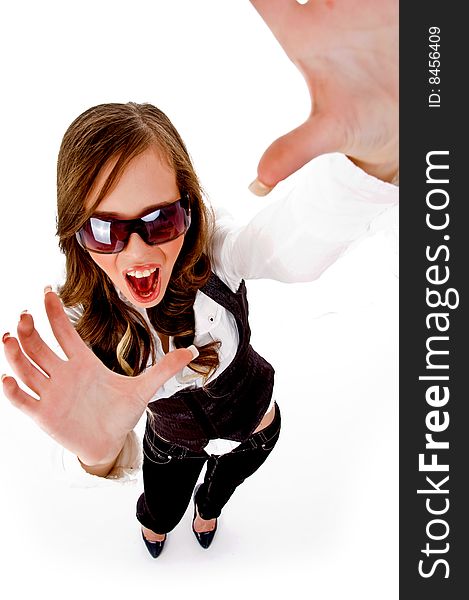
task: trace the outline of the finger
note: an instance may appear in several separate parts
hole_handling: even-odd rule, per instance
[[[284,35],[289,33],[295,26],[296,20],[299,19],[301,6],[296,0],[250,0],[253,6],[277,39],[282,44]]]
[[[14,406],[32,418],[36,416],[39,410],[40,402],[22,390],[18,385],[16,381],[13,377],[3,375],[2,377],[3,391],[6,396]]]
[[[258,180],[249,186],[252,192],[258,195],[265,195],[282,180],[286,178],[317,156],[330,152],[339,151],[342,145],[343,134],[337,120],[326,115],[317,114],[311,117],[302,125],[273,142],[269,148],[265,151],[258,165]]]
[[[44,298],[46,312],[54,335],[67,357],[69,358],[83,352],[87,348],[83,341],[77,333],[64,311],[63,306],[57,294],[51,291],[46,291]]]
[[[3,339],[4,345],[4,349],[7,360],[15,372],[21,380],[26,385],[39,396],[48,380],[25,356],[21,349],[17,340],[11,336],[5,337]]]
[[[50,348],[42,339],[35,328],[33,319],[31,315],[27,313],[23,313],[20,318],[17,329],[18,337],[24,352],[32,360],[48,375],[63,362]]]
[[[140,396],[145,403],[149,402],[157,390],[168,380],[180,371],[199,355],[195,345],[185,349],[179,349],[172,351],[164,356],[158,363],[139,376],[131,380],[133,386],[137,385],[133,388]]]

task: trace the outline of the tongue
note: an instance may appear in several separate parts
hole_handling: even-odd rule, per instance
[[[135,285],[136,289],[140,292],[146,292],[150,291],[151,287],[151,280],[150,282],[151,277],[144,277],[142,278],[135,278]]]
[[[156,271],[149,276],[140,278],[132,277],[131,280],[133,287],[140,293],[147,293],[151,291],[156,277]]]

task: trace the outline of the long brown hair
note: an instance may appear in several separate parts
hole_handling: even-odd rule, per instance
[[[83,312],[75,327],[81,337],[110,369],[128,375],[136,375],[145,369],[149,360],[155,362],[155,347],[150,329],[139,312],[121,300],[112,282],[79,244],[75,234],[95,210],[100,202],[116,183],[130,161],[153,145],[174,171],[180,193],[188,195],[191,211],[191,224],[185,236],[183,245],[175,264],[164,297],[158,305],[146,311],[154,328],[160,333],[173,336],[175,347],[185,347],[193,343],[195,326],[193,306],[197,290],[205,284],[210,275],[211,267],[208,252],[213,222],[212,212],[203,200],[203,193],[186,148],[179,134],[165,114],[151,104],[128,104],[109,103],[92,107],[75,119],[64,135],[58,156],[57,183],[58,210],[57,229],[60,247],[66,258],[66,280],[59,293],[66,307],[81,305]],[[216,342],[198,348],[199,356],[188,366],[207,377],[219,364]],[[86,210],[85,202],[99,173],[114,158],[115,164],[100,190],[94,204]]]

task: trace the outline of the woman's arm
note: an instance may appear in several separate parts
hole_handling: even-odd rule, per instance
[[[83,464],[75,454],[59,446],[53,456],[53,469],[57,474],[59,478],[64,480],[68,484],[80,487],[94,487],[108,484],[103,479],[112,481],[111,485],[117,481],[124,484],[135,481],[141,468],[143,459],[142,448],[142,442],[136,432],[132,431],[127,434],[123,447],[112,464],[93,467]]]
[[[110,473],[114,466],[117,459],[117,455],[112,461],[101,465],[93,465],[95,466],[86,465],[77,457],[79,462],[84,470],[91,475],[95,475],[101,477],[106,477]]]
[[[222,215],[218,218],[213,244],[212,259],[215,268],[235,290],[240,280],[266,278],[286,282],[301,282],[314,280],[340,256],[351,243],[366,232],[371,221],[398,201],[398,188],[365,173],[342,154],[323,155],[304,166],[296,176],[298,183],[290,194],[272,203],[259,212],[247,225],[237,226],[229,216]]]

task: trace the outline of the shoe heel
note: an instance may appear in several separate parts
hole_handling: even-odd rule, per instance
[[[194,528],[194,524],[197,514],[197,509],[195,499],[198,490],[202,484],[198,484],[195,489],[193,496],[194,508],[194,512],[192,524],[192,530],[200,546],[205,549],[208,549],[212,542],[214,538],[217,528],[217,519],[215,523],[215,527],[212,531],[206,532],[196,532]]]

